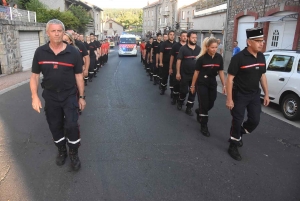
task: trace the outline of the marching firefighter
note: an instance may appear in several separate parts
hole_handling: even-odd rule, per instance
[[[163,96],[167,87],[168,78],[169,74],[169,68],[170,56],[170,52],[174,44],[174,31],[170,30],[168,34],[168,40],[164,41],[160,46],[160,54],[159,65],[161,73],[160,72],[161,80],[161,84],[160,82],[161,88],[161,92],[159,93]]]
[[[44,109],[47,121],[55,144],[58,148],[58,154],[56,158],[56,163],[59,167],[64,164],[68,155],[66,144],[68,144],[69,150],[69,155],[71,162],[71,166],[75,171],[80,169],[81,163],[78,156],[78,149],[81,141],[78,122],[79,115],[77,109],[84,110],[86,103],[84,93],[84,85],[82,71],[82,59],[77,49],[63,42],[63,37],[65,30],[64,25],[61,21],[54,19],[48,22],[46,26],[46,32],[49,37],[50,42],[38,48],[37,49],[34,55],[32,66],[32,74],[30,80],[30,87],[32,95],[32,105],[33,109],[40,113],[42,105],[38,95],[38,86],[41,72],[43,75],[43,79],[41,84],[43,89],[42,95],[45,100],[45,107]],[[66,136],[64,130],[66,129]]]
[[[226,84],[227,94],[226,106],[231,111],[232,119],[232,123],[230,131],[231,136],[229,140],[230,143],[228,152],[231,157],[236,160],[242,160],[242,158],[238,151],[238,147],[242,147],[243,143],[242,138],[244,134],[252,133],[256,128],[260,122],[261,106],[260,96],[261,92],[259,86],[259,82],[264,92],[264,105],[267,107],[270,101],[269,98],[267,80],[265,73],[266,73],[266,65],[265,58],[262,52],[264,41],[263,28],[246,29],[247,41],[247,47],[243,50],[232,57],[228,70],[228,75]],[[247,120],[244,122],[244,115],[247,108]]]
[[[189,89],[192,83],[192,80],[195,69],[196,59],[199,54],[200,54],[200,49],[201,49],[197,44],[196,46],[197,38],[197,33],[192,31],[187,34],[188,41],[186,45],[181,47],[177,56],[177,61],[176,68],[177,70],[176,79],[180,81],[180,92],[179,99],[177,103],[177,110],[181,110],[187,95],[189,92],[188,99],[186,105],[186,114],[193,116],[192,108],[194,104],[195,96],[195,94],[191,93]]]
[[[199,55],[196,63],[195,70],[193,78],[191,87],[190,89],[193,94],[197,91],[199,105],[199,109],[196,110],[197,118],[201,125],[201,132],[204,136],[209,137],[210,135],[207,124],[208,122],[208,112],[213,108],[217,95],[217,85],[216,76],[219,75],[222,84],[223,94],[226,92],[225,87],[225,81],[223,67],[223,59],[221,55],[217,52],[218,44],[216,39],[206,37],[202,43],[202,47],[200,55]],[[195,88],[197,81],[197,86],[195,90]]]
[[[185,45],[186,45],[187,37],[187,33],[186,31],[182,31],[180,34],[180,41],[173,46],[171,52],[170,63],[169,70],[170,78],[172,75],[173,87],[173,93],[172,100],[171,104],[174,105],[176,104],[179,97],[180,87],[180,83],[176,78],[176,74],[177,74],[176,70],[177,56],[181,47]]]

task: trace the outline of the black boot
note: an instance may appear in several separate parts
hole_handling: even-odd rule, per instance
[[[173,94],[173,97],[171,103],[172,105],[176,105],[177,101],[177,98],[175,94]]]
[[[78,171],[80,169],[81,165],[81,163],[78,156],[78,148],[70,148],[69,152],[69,156],[71,161],[71,166],[74,171]]]
[[[193,116],[193,111],[192,113],[191,107],[187,107],[186,110],[186,114],[190,115],[188,116]]]
[[[67,157],[67,150],[66,145],[61,145],[63,146],[58,147],[58,154],[56,158],[56,163],[59,167],[60,166],[64,165]]]
[[[199,111],[198,107],[195,111],[197,120],[200,124],[201,123],[200,120]]]
[[[238,151],[238,147],[237,144],[233,143],[230,143],[230,145],[228,151],[229,155],[234,159],[238,161],[241,161],[242,159],[242,158]]]
[[[153,81],[153,85],[157,85],[157,77],[154,77]]]
[[[208,130],[207,124],[201,124],[201,132],[204,136],[209,137],[210,137],[210,132]]]
[[[173,93],[173,89],[171,89],[170,98],[172,99],[174,94]]]
[[[177,102],[177,108],[178,110],[182,110],[183,103],[179,100]]]

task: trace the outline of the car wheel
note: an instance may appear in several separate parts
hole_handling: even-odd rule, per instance
[[[137,57],[137,54],[134,56]]]
[[[123,56],[119,54],[119,57]]]
[[[298,96],[294,94],[287,94],[283,99],[281,103],[281,110],[285,118],[292,121],[297,120],[300,118],[300,100]]]

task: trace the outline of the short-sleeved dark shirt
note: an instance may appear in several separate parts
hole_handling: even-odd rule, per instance
[[[82,57],[82,58],[88,55],[87,49],[85,45],[80,41],[79,40],[75,40],[75,45],[79,48],[80,54]]]
[[[258,89],[259,91],[259,84],[262,74],[266,73],[266,64],[264,55],[260,52],[257,53],[257,57],[254,57],[245,47],[245,49],[235,55],[231,58],[230,64],[228,69],[228,73],[234,76],[234,86],[238,88],[239,91],[243,93],[252,93],[257,92]]]
[[[94,42],[97,48],[101,48],[101,43],[100,42],[95,40]]]
[[[145,49],[146,47],[146,53],[149,54],[151,52],[152,44],[150,44],[149,42],[147,43]]]
[[[181,47],[177,56],[177,60],[181,60],[181,66],[180,68],[181,72],[179,73],[183,74],[188,75],[193,75],[195,70],[196,58],[200,53],[201,49],[197,44],[194,50],[189,47],[187,43],[186,45],[185,45]]]
[[[170,53],[173,46],[175,42],[173,42],[175,41],[171,42],[168,40],[166,41],[164,41],[160,46],[160,53],[163,53],[163,62],[165,63],[169,63],[170,59]]]
[[[198,78],[198,84],[202,84],[207,85],[205,84],[215,83],[216,85],[216,76],[218,75],[218,71],[222,70],[224,69],[223,60],[222,56],[218,53],[215,54],[214,57],[211,56],[207,53],[197,59],[195,70],[198,71],[200,71]]]
[[[156,56],[156,54],[160,53],[159,52],[159,45],[161,42],[154,41],[152,44],[153,51],[153,55]]]
[[[97,50],[97,44],[96,46],[95,41],[92,42],[89,43],[89,45],[88,43],[90,52],[90,57],[96,57],[95,51]]]
[[[173,64],[173,68],[176,68],[177,58],[179,51],[182,46],[183,45],[179,42],[175,44],[174,43],[174,47],[173,45],[170,55],[174,57]]]
[[[39,74],[42,72],[43,76],[42,84],[41,84],[43,88],[52,91],[58,92],[68,90],[76,87],[76,83],[75,74],[79,74],[82,73],[82,60],[79,52],[74,46],[67,45],[66,49],[62,51],[57,55],[55,55],[49,46],[49,43],[44,45],[37,48],[34,55],[32,66],[32,73]]]

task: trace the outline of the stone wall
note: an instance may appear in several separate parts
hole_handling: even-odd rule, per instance
[[[10,74],[22,71],[21,58],[20,48],[19,41],[19,31],[38,31],[39,33],[40,45],[46,44],[47,38],[45,31],[46,25],[41,23],[33,23],[14,21],[0,20],[0,54],[1,70],[3,74]]]
[[[227,69],[232,55],[232,46],[234,38],[237,34],[234,26],[235,24],[235,17],[241,13],[245,15],[251,15],[257,17],[255,18],[260,18],[268,15],[269,12],[274,11],[284,11],[286,7],[293,8],[294,6],[295,10],[300,6],[300,2],[292,0],[229,0],[228,11],[226,32],[225,47],[225,70]],[[266,23],[259,24],[255,23],[261,27],[268,26]],[[300,41],[298,38],[298,45],[297,49],[300,49]]]

